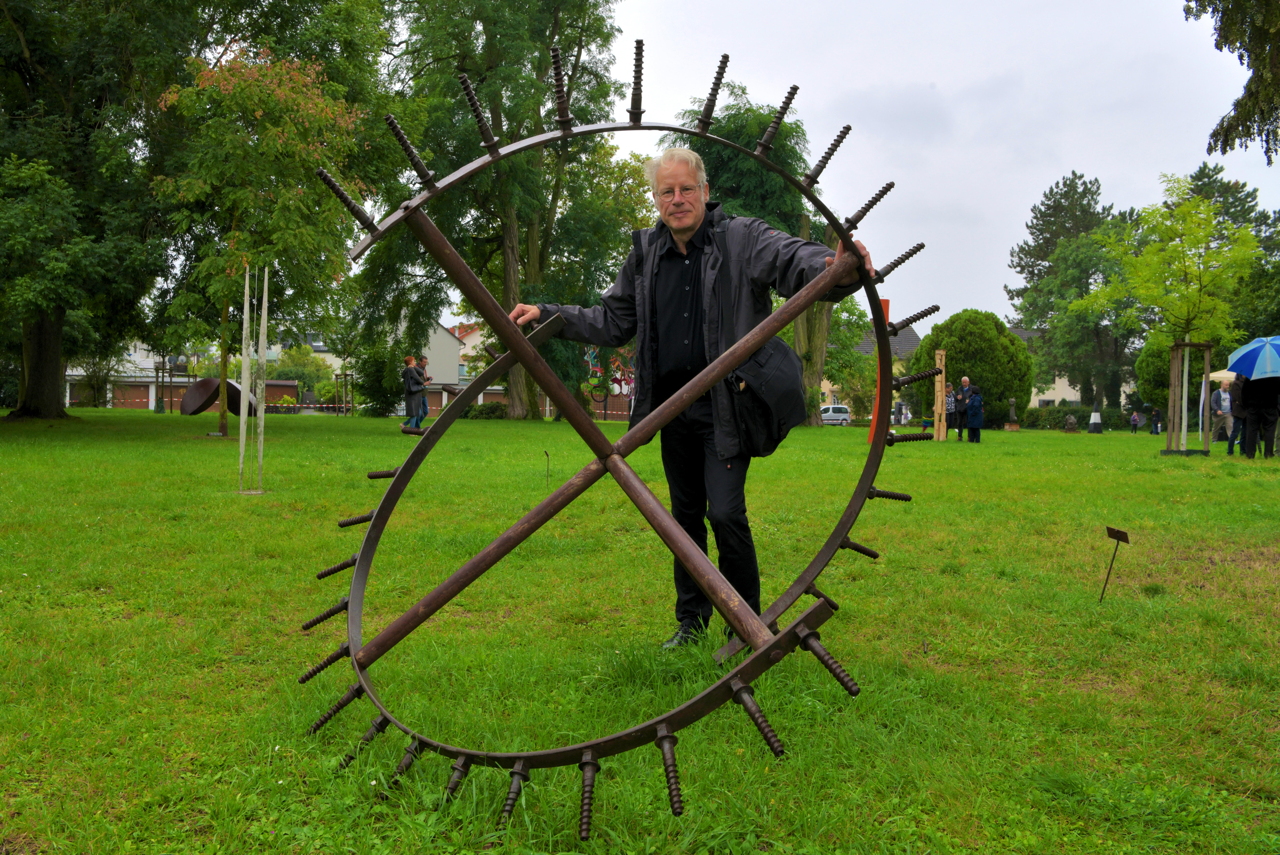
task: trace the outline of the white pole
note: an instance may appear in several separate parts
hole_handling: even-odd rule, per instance
[[[1189,388],[1189,361],[1190,347],[1184,347],[1182,351],[1183,363],[1180,417],[1181,421],[1180,440],[1180,450],[1185,451],[1187,447],[1187,408]]]
[[[269,265],[264,268],[262,300],[260,316],[258,361],[259,365],[258,391],[258,416],[257,427],[258,449],[258,490],[262,490],[262,474],[264,450],[265,392],[265,377],[267,342]]]
[[[245,269],[244,302],[241,359],[242,363],[240,391],[239,434],[239,471],[240,491],[244,492],[244,463],[247,432],[249,375],[249,352],[251,341],[249,270],[246,261]]]

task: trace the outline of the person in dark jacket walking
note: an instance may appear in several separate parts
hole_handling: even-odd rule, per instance
[[[981,443],[981,430],[984,418],[984,401],[977,386],[968,386],[966,411],[969,442],[974,443]]]
[[[1264,459],[1273,457],[1277,421],[1280,416],[1280,377],[1270,377],[1258,379],[1250,379],[1243,385],[1243,395],[1246,414],[1245,440],[1243,448],[1246,457],[1253,460],[1260,438],[1264,447]]]
[[[410,356],[404,356],[404,367],[402,371],[402,379],[405,395],[405,409],[406,419],[400,426],[419,426],[412,423],[418,418],[422,400],[422,393],[424,386],[421,375],[416,368],[414,357]]]
[[[631,424],[632,428],[772,312],[770,290],[789,298],[829,266],[837,255],[820,244],[791,237],[754,218],[730,218],[711,197],[702,158],[689,149],[671,148],[644,166],[661,221],[636,235],[633,250],[597,307],[518,304],[509,315],[517,326],[559,313],[566,320],[559,337],[615,348],[636,339],[636,369]],[[720,572],[755,612],[760,612],[758,563],[746,511],[745,480],[750,461],[738,435],[728,383],[720,383],[661,429],[661,450],[674,518],[705,554],[707,545],[706,520],[710,520],[718,548]],[[676,632],[663,645],[671,648],[698,640],[714,612],[710,601],[677,558],[674,563]],[[856,292],[875,271],[863,245],[854,241],[864,263],[857,274],[838,284],[825,299],[836,301]]]

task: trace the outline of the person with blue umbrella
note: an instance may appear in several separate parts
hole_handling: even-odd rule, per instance
[[[1264,443],[1264,458],[1273,458],[1277,420],[1280,416],[1280,335],[1266,338],[1258,338],[1231,353],[1228,369],[1248,378],[1242,389],[1243,402],[1246,412],[1245,436],[1242,451],[1247,458],[1254,459],[1259,437]]]

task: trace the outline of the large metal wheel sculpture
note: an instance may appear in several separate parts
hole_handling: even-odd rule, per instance
[[[637,42],[629,122],[575,126],[569,113],[559,53],[552,49],[558,130],[502,146],[492,134],[466,76],[459,79],[488,153],[437,182],[393,119],[386,119],[425,189],[377,224],[321,169],[319,175],[369,233],[350,253],[354,259],[403,221],[509,349],[465,388],[451,390],[452,400],[429,429],[401,429],[422,437],[402,464],[394,469],[369,473],[368,478],[391,480],[376,509],[337,523],[341,527],[368,525],[360,551],[315,575],[319,580],[354,567],[349,595],[302,627],[308,629],[345,612],[348,636],[341,646],[298,680],[305,683],[336,662],[349,658],[356,680],[309,730],[314,733],[355,700],[366,697],[378,711],[373,723],[341,765],[348,766],[359,749],[393,726],[412,740],[394,777],[404,774],[424,750],[454,760],[445,795],[451,797],[473,765],[508,769],[512,780],[499,823],[508,820],[525,781],[535,769],[576,765],[582,770],[580,838],[588,839],[595,781],[602,759],[648,744],[660,749],[673,815],[684,811],[675,756],[676,733],[732,700],[742,706],[776,756],[785,750],[754,697],[751,683],[797,648],[812,653],[852,697],[860,688],[823,646],[818,631],[839,606],[816,587],[816,580],[840,548],[849,549],[875,560],[877,551],[849,540],[849,533],[868,499],[912,500],[908,495],[878,489],[872,484],[888,445],[933,439],[932,433],[893,435],[884,419],[876,424],[864,468],[846,508],[808,565],[762,615],[755,615],[627,463],[625,458],[692,402],[721,380],[861,263],[857,252],[847,253],[615,443],[611,444],[536,350],[564,324],[558,315],[524,336],[423,210],[425,203],[507,157],[557,141],[598,134],[643,130],[690,134],[734,150],[780,175],[820,212],[846,246],[851,246],[850,232],[893,185],[887,184],[853,216],[841,222],[811,189],[851,127],[845,126],[812,170],[798,180],[767,159],[771,144],[798,88],[793,86],[754,152],[708,133],[728,57],[723,55],[696,129],[641,121],[641,75],[643,42]],[[737,636],[715,654],[722,662],[748,645],[752,652],[701,693],[667,713],[623,731],[575,745],[532,751],[499,753],[449,745],[422,734],[395,716],[380,699],[370,669],[379,659],[608,472],[710,598]],[[594,458],[581,470],[371,640],[364,641],[362,620],[366,588],[378,544],[401,496],[432,449],[469,403],[516,364],[522,364],[589,447]],[[938,310],[936,305],[895,324],[886,321],[876,285],[924,245],[919,243],[864,282],[879,356],[879,409],[887,414],[894,389],[938,374],[938,369],[904,378],[892,378],[889,338],[907,325]],[[782,629],[777,622],[804,594],[815,600]]]

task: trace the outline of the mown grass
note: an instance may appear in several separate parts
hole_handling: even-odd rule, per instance
[[[398,464],[412,443],[390,420],[276,417],[268,427],[266,496],[236,494],[236,443],[203,437],[214,418],[82,410],[80,420],[0,427],[0,852],[466,852],[500,839],[508,852],[924,852],[1280,852],[1280,542],[1280,465],[1259,460],[1159,458],[1163,437],[986,432],[983,444],[918,444],[891,448],[877,484],[916,495],[914,503],[872,502],[853,535],[884,554],[875,562],[841,551],[821,581],[842,608],[824,629],[824,641],[864,688],[852,702],[810,656],[791,656],[757,683],[757,696],[790,752],[776,761],[739,709],[729,706],[679,734],[686,815],[670,816],[657,750],[644,749],[606,761],[597,793],[593,840],[577,842],[578,770],[535,772],[506,834],[492,831],[509,779],[497,770],[475,769],[451,806],[439,804],[449,763],[424,756],[388,799],[379,797],[407,739],[386,735],[342,773],[335,766],[368,725],[373,707],[360,701],[313,738],[304,732],[351,680],[344,664],[301,687],[295,678],[339,643],[340,620],[303,633],[298,625],[345,594],[348,574],[316,583],[314,572],[352,553],[361,535],[333,522],[373,507],[385,486],[363,474]],[[720,674],[707,647],[664,654],[656,646],[672,629],[669,556],[613,484],[604,480],[375,667],[386,700],[421,730],[466,747],[505,750],[546,747],[608,733],[683,702]],[[366,638],[587,462],[568,425],[462,422],[443,440],[407,494],[379,552],[369,596]],[[799,429],[774,457],[754,463],[749,496],[768,599],[805,563],[845,502],[867,451],[864,429]],[[660,496],[666,492],[656,443],[634,454],[631,463]],[[1104,524],[1129,530],[1104,604],[1097,597],[1111,551]]]

